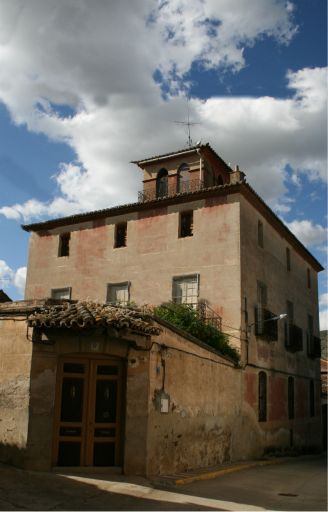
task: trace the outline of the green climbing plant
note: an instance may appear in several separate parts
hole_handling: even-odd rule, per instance
[[[222,354],[227,356],[237,363],[240,359],[239,354],[235,348],[230,345],[228,336],[220,331],[215,327],[202,320],[196,310],[185,304],[165,303],[154,308],[154,315],[182,329],[198,339],[214,348]]]

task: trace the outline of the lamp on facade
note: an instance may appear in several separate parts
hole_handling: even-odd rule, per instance
[[[287,313],[282,313],[280,314],[268,319],[262,320],[262,324],[273,321],[277,321],[285,318],[288,316]],[[248,325],[247,328],[247,333],[250,334],[251,334],[251,328],[258,322],[253,322],[253,323]]]

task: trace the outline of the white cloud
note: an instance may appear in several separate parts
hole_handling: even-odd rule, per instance
[[[292,21],[293,3],[280,0],[175,0],[159,3],[155,9],[152,0],[110,2],[94,1],[91,6],[86,0],[58,2],[35,0],[23,3],[13,0],[10,4],[0,2],[0,18],[5,29],[0,29],[0,100],[8,107],[15,123],[25,123],[30,130],[70,144],[76,154],[76,161],[61,166],[54,178],[57,189],[54,198],[44,203],[32,198],[23,204],[5,205],[0,210],[7,218],[27,221],[45,216],[56,216],[100,208],[136,200],[136,189],[141,186],[141,173],[128,161],[179,148],[185,143],[182,129],[173,122],[186,117],[186,102],[181,93],[164,101],[152,77],[155,70],[160,69],[167,80],[179,81],[195,61],[202,61],[205,66],[217,69],[224,67],[237,70],[244,66],[243,46],[252,45],[260,38],[268,35],[284,45],[290,41],[296,29]],[[288,73],[289,86],[295,95],[288,99],[277,99],[269,97],[249,98],[211,98],[205,101],[194,99],[190,102],[191,118],[201,124],[194,129],[195,140],[209,141],[222,157],[245,170],[249,181],[266,200],[286,210],[286,203],[277,200],[285,193],[286,165],[292,166],[296,172],[306,172],[316,179],[325,179],[325,69],[307,69]],[[70,105],[77,113],[68,119],[56,115],[56,105]]]
[[[328,308],[328,293],[322,293],[319,298],[319,305],[320,307],[324,307]]]
[[[14,285],[21,296],[25,296],[24,295],[26,280],[27,267],[21,267],[16,270],[13,280],[13,285]]]
[[[323,309],[325,310],[320,311],[319,317],[320,331],[324,330],[328,330],[328,309]]]
[[[24,295],[25,284],[26,280],[26,267],[21,267],[14,271],[4,260],[0,260],[0,289],[6,289],[12,285],[15,286],[19,294],[22,296]]]
[[[312,223],[310,220],[303,220],[301,221],[295,220],[291,222],[285,222],[288,227],[301,242],[305,245],[313,246],[322,244],[327,243],[327,229],[321,225]]]
[[[11,283],[13,276],[13,272],[12,270],[7,264],[4,260],[0,260],[0,288],[5,288],[10,283]]]

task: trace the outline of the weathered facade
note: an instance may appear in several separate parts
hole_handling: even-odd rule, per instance
[[[122,374],[122,394],[125,398],[123,462],[124,471],[148,474],[161,474],[258,456],[265,451],[287,449],[319,449],[321,444],[320,383],[320,350],[318,316],[317,273],[323,268],[275,215],[246,182],[244,174],[237,169],[233,171],[207,144],[135,162],[144,171],[144,187],[137,203],[25,226],[31,233],[26,292],[26,299],[33,300],[47,297],[115,303],[158,304],[169,301],[188,303],[212,316],[240,353],[241,359],[238,368],[212,351],[165,327],[151,350],[127,355],[113,351],[116,341],[101,349],[100,354],[121,359],[126,368]],[[50,387],[64,377],[59,362],[64,355],[80,358],[81,348],[68,332],[51,347],[33,348],[33,361],[41,349],[40,370],[48,360],[51,367]],[[134,422],[140,434],[134,457],[128,455],[133,438]],[[158,401],[168,394],[168,412],[159,411]],[[93,465],[89,445],[80,465]],[[55,434],[49,427],[56,410],[49,413],[47,433],[52,439]],[[126,350],[129,342],[120,340],[116,350]],[[98,363],[88,363],[91,380]],[[83,345],[83,357],[94,359]],[[165,387],[161,386],[165,368]],[[58,463],[50,458],[47,465]],[[276,320],[283,314],[287,314],[283,320]],[[44,351],[52,354],[45,358]]]

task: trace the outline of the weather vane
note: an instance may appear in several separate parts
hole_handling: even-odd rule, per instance
[[[188,136],[187,143],[188,147],[192,147],[193,143],[191,136],[191,132],[190,127],[201,123],[195,122],[190,122],[190,108],[189,104],[190,102],[190,98],[188,95],[187,100],[187,121],[173,121],[177,124],[180,124],[186,126],[187,128],[187,132]]]

